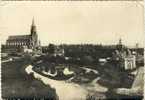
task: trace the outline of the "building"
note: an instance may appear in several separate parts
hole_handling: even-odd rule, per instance
[[[119,43],[116,47],[115,53],[114,51],[113,53],[113,57],[112,55],[113,62],[117,63],[116,64],[116,66],[118,66],[126,70],[131,70],[136,68],[136,57],[131,51],[131,50],[123,45],[121,40],[120,38]]]
[[[28,35],[21,35],[9,36],[6,42],[6,45],[3,46],[4,50],[8,52],[15,52],[24,51],[24,49],[31,49],[32,51],[36,50],[39,45],[38,37],[35,22],[34,24],[34,20],[33,18],[32,23],[30,30],[30,34]]]
[[[124,58],[124,69],[127,70],[131,70],[136,68],[136,60],[135,55],[131,55]]]

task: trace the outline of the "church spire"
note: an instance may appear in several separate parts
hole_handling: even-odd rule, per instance
[[[34,16],[32,20],[31,31],[31,35],[36,34],[36,28],[34,20]]]
[[[31,37],[32,43],[33,48],[36,48],[38,45],[38,37],[36,29],[36,26],[34,22],[34,18],[33,16],[31,27],[31,31],[30,29],[31,33]]]
[[[34,18],[33,16],[32,22],[32,26],[35,26]]]

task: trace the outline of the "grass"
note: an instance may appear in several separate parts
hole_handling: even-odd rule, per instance
[[[19,60],[3,63],[2,64],[2,98],[44,98],[49,99],[47,98],[54,100],[58,99],[57,95],[56,94],[55,89],[54,89],[47,85],[47,86],[40,81],[35,79],[34,79],[32,75],[27,75],[27,73],[25,71],[26,66],[31,63],[31,60],[27,58],[20,58]]]

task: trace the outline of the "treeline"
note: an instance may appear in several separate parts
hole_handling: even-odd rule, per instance
[[[49,44],[49,46],[48,46],[43,49],[43,53],[47,53],[48,55],[54,53],[55,53],[55,49],[58,48],[61,50],[63,49],[64,51],[64,56],[62,57],[56,56],[58,57],[47,56],[47,61],[52,61],[56,63],[64,63],[73,64],[86,65],[90,65],[95,64],[95,66],[98,62],[98,59],[101,58],[112,57],[112,53],[116,48],[116,46],[115,45],[111,46],[107,46],[97,45],[90,44],[74,45],[65,45],[67,44],[59,45]],[[67,58],[68,57],[67,61],[65,58]]]
[[[59,49],[63,51],[64,51],[64,52],[63,56],[59,57],[60,56],[55,57],[47,56],[47,61],[51,61],[50,60],[55,62],[62,63],[62,62],[65,63],[77,64],[82,65],[82,64],[89,65],[95,64],[95,65],[97,64],[99,59],[102,58],[112,58],[113,54],[114,51],[115,53],[115,50],[119,50],[117,51],[123,50],[127,51],[128,48],[123,45],[97,45],[89,44],[69,45],[67,44],[59,45],[50,44],[47,46],[43,49],[42,48],[43,52],[43,53],[52,54],[56,53],[56,51],[60,51],[55,49]],[[135,51],[139,54],[143,55],[143,48],[134,48],[132,49],[130,48],[131,51]],[[70,58],[66,60],[65,58],[69,57],[67,58]]]
[[[127,50],[127,47],[123,46],[125,45],[121,45],[123,47],[120,47],[120,45],[104,45],[98,44],[99,45],[89,44],[70,44],[72,45],[65,44],[59,45],[49,44],[49,45],[45,47],[45,49],[44,53],[55,53],[55,50],[56,48],[63,49],[66,57],[77,57],[90,56],[94,58],[103,58],[112,56],[112,52],[114,52],[114,50],[119,50],[120,48],[124,48],[122,49]],[[143,55],[143,53],[144,49],[142,48],[130,48],[131,51],[135,51],[140,54]]]
[[[107,57],[112,56],[112,52],[116,49],[115,46],[107,46],[97,45],[89,44],[86,44],[82,45],[61,45],[59,46],[63,48],[65,52],[65,56],[72,57],[81,57],[79,58],[86,56],[91,56],[93,58]]]

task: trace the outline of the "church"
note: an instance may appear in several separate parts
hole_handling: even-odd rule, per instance
[[[33,51],[37,49],[38,46],[40,46],[40,41],[38,41],[38,37],[35,23],[34,22],[34,18],[33,18],[30,30],[30,34],[28,35],[21,35],[9,36],[7,40],[6,41],[6,45],[4,47],[6,51],[11,52],[15,51],[16,52],[21,51],[23,49],[32,49]]]

